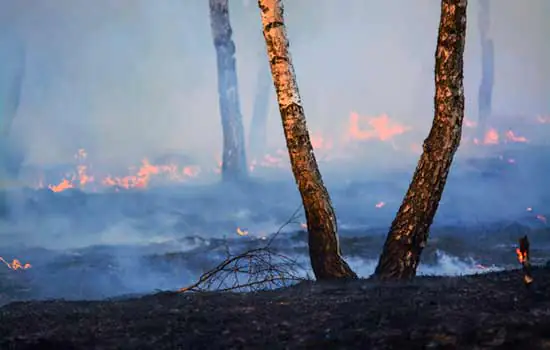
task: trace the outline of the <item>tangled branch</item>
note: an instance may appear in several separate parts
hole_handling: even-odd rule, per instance
[[[224,261],[212,269],[202,274],[198,281],[189,286],[179,289],[179,292],[195,291],[199,292],[212,291],[256,291],[284,287],[306,279],[305,274],[306,270],[295,260],[279,252],[272,248],[272,243],[282,230],[288,225],[297,221],[300,205],[288,220],[273,234],[264,247],[252,249],[236,255],[231,254],[226,244],[226,252],[227,256]]]

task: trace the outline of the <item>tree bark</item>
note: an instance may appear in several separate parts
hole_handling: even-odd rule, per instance
[[[274,84],[277,96],[284,132],[292,169],[303,204],[307,222],[309,251],[312,268],[317,280],[343,279],[358,278],[342,257],[337,236],[337,225],[335,213],[328,192],[323,183],[310,140],[303,109],[289,50],[289,44],[284,23],[283,6],[280,0],[258,0],[260,10],[264,36]]]
[[[267,120],[269,109],[272,85],[269,66],[265,61],[260,66],[258,73],[256,90],[256,94],[254,102],[251,125],[249,133],[249,153],[256,157],[260,157],[264,155],[266,151],[267,137]],[[264,51],[262,55],[266,55]]]
[[[236,73],[235,45],[232,39],[232,31],[229,19],[228,0],[209,0],[211,26],[217,57],[218,85],[219,102],[223,133],[222,177],[223,181],[237,182],[247,178],[247,170],[243,127],[239,99],[237,74]]]
[[[467,0],[442,0],[440,24],[435,59],[435,108],[434,119],[431,130],[423,145],[423,151],[408,190],[390,229],[374,277],[385,280],[396,280],[409,279],[415,276],[421,253],[427,242],[430,227],[437,210],[445,185],[454,155],[460,144],[464,111],[463,72],[463,56],[466,32],[466,16]]]
[[[482,67],[482,76],[478,92],[478,130],[479,132],[478,137],[483,138],[486,132],[487,126],[487,121],[492,112],[492,100],[494,80],[494,47],[493,40],[489,37],[490,19],[490,7],[489,0],[480,0],[479,21],[480,38],[482,53],[481,59]]]

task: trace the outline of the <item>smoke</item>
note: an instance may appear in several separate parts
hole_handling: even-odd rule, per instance
[[[46,4],[22,0],[17,2],[3,1],[4,29],[16,34],[27,48],[27,67],[21,108],[16,119],[16,132],[23,138],[29,163],[49,164],[71,159],[76,149],[83,147],[104,163],[137,158],[172,151],[192,153],[196,158],[211,160],[221,152],[221,125],[217,108],[215,58],[209,24],[207,2],[170,0],[157,5],[144,0],[130,1],[99,0],[94,2],[61,0]],[[431,122],[433,99],[433,65],[439,15],[439,0],[376,2],[351,1],[344,3],[311,0],[285,3],[292,52],[311,130],[335,133],[344,127],[352,109],[364,115],[388,114],[403,124],[413,127],[415,141],[421,142]],[[492,3],[492,35],[495,41],[496,55],[494,111],[508,115],[541,113],[547,111],[549,53],[544,44],[544,0],[532,1],[526,4],[505,0]],[[259,16],[255,2],[232,1],[230,12],[237,49],[237,61],[245,128],[249,127],[258,63],[266,57]],[[468,115],[475,119],[477,88],[480,78],[480,49],[477,25],[477,1],[471,1],[469,7],[465,79]],[[269,121],[269,143],[274,146],[284,144],[276,107],[273,103]],[[380,156],[371,161],[382,166],[389,161]]]
[[[76,149],[87,149],[89,162],[96,167],[126,167],[144,158],[183,153],[195,163],[214,165],[221,152],[222,133],[218,105],[215,51],[211,36],[207,1],[89,0],[16,1],[0,0],[0,51],[3,61],[0,71],[0,86],[8,85],[18,61],[17,45],[25,46],[25,74],[20,105],[11,133],[24,153],[27,168],[40,169],[73,162]],[[116,283],[100,269],[87,276],[97,293],[143,292],[164,286],[177,287],[195,278],[205,265],[188,266],[176,277],[172,265],[163,270],[144,256],[200,249],[210,238],[234,235],[238,226],[260,236],[274,232],[300,201],[289,172],[268,170],[263,179],[275,180],[244,193],[227,188],[159,189],[145,191],[95,194],[72,191],[54,194],[47,190],[9,193],[12,221],[0,221],[4,254],[27,256],[37,268],[44,262],[44,285],[78,275],[88,262],[105,258],[95,250],[108,246],[110,261],[126,272],[116,275]],[[427,134],[433,118],[433,70],[440,6],[440,0],[346,1],[302,0],[285,2],[287,26],[297,78],[311,132],[337,136],[346,132],[351,111],[367,117],[386,114],[394,121],[408,127],[400,142],[420,145]],[[548,1],[492,0],[491,34],[495,45],[495,82],[493,109],[495,116],[549,114],[550,50],[546,44]],[[411,152],[397,156],[390,142],[369,142],[356,154],[349,155],[357,164],[345,169],[323,162],[321,166],[342,227],[361,235],[365,226],[385,231],[399,206],[418,156]],[[454,169],[435,223],[480,222],[525,215],[532,219],[544,209],[538,187],[545,186],[545,171],[532,172],[544,164],[535,154],[517,164],[517,169],[501,179],[499,171],[514,154],[502,154],[491,169],[471,175],[480,166],[466,163]],[[259,66],[267,60],[256,1],[230,1],[230,14],[237,53],[237,67],[244,127],[248,135]],[[477,120],[477,91],[481,76],[481,52],[477,22],[478,1],[469,1],[465,72],[466,116],[471,120]],[[424,273],[476,273],[475,262],[442,254],[436,267],[423,266]],[[87,262],[56,264],[34,251],[13,249],[18,244],[76,252]],[[285,145],[276,102],[270,104],[267,145],[272,149]],[[352,258],[351,265],[364,277],[373,272],[375,257]],[[545,138],[547,130],[531,130],[534,137]],[[219,262],[206,252],[203,258],[211,263]],[[123,245],[140,247],[128,252]],[[511,123],[495,118],[495,124]],[[486,162],[488,154],[476,154]],[[45,294],[60,295],[56,289]]]

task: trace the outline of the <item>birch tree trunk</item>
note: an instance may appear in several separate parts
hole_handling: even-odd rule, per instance
[[[223,133],[222,177],[224,181],[237,182],[246,178],[248,173],[247,169],[243,126],[239,100],[238,85],[235,56],[235,45],[232,39],[232,31],[229,18],[228,0],[209,0],[211,26],[214,44],[217,56],[218,85],[219,103]]]
[[[482,76],[478,92],[478,137],[483,140],[487,127],[487,121],[492,112],[492,100],[494,80],[494,47],[493,40],[489,37],[490,19],[490,5],[489,0],[480,0],[479,21],[480,38],[482,53],[481,58],[482,68]]]
[[[435,113],[431,130],[423,145],[423,151],[403,202],[392,224],[375,272],[375,277],[385,280],[411,279],[415,276],[421,253],[427,242],[430,227],[437,210],[445,185],[454,155],[460,144],[464,111],[463,70],[463,54],[465,45],[467,0],[442,0],[439,32],[435,57]]]
[[[260,10],[264,36],[284,131],[292,169],[303,204],[307,222],[309,251],[312,268],[315,275],[318,280],[358,278],[342,257],[337,236],[337,224],[335,215],[328,192],[323,183],[310,140],[303,108],[290,55],[283,15],[283,6],[280,0],[258,0]]]

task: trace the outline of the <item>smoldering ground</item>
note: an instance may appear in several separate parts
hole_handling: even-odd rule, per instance
[[[21,297],[100,297],[184,286],[223,257],[222,237],[227,237],[235,251],[256,244],[286,221],[300,201],[284,155],[282,130],[272,92],[268,120],[268,145],[270,157],[279,156],[275,169],[258,158],[253,173],[257,183],[248,190],[219,187],[216,169],[222,138],[217,102],[215,54],[210,32],[207,3],[200,1],[166,1],[154,5],[146,1],[57,1],[53,4],[3,1],[4,58],[16,63],[15,47],[19,41],[25,45],[25,74],[20,105],[11,132],[25,158],[17,188],[7,189],[11,215],[1,223],[1,257],[31,262],[32,268],[25,271],[3,271]],[[317,154],[339,218],[343,248],[352,265],[365,276],[371,272],[384,236],[405,192],[433,115],[433,57],[439,18],[439,1],[423,1],[421,5],[403,1],[336,4],[328,1],[315,1],[315,16],[311,16],[312,0],[286,4],[292,52],[311,133],[318,139]],[[475,128],[465,125],[465,136],[436,219],[432,249],[428,251],[422,271],[430,273],[469,273],[514,265],[513,241],[526,229],[543,242],[548,202],[544,177],[550,166],[545,158],[549,125],[544,122],[550,107],[544,97],[549,91],[548,52],[543,43],[545,1],[532,1],[526,6],[508,0],[493,4],[491,31],[495,44],[494,118],[489,123],[499,137],[473,140]],[[244,127],[248,134],[259,68],[267,60],[255,2],[231,2],[231,17],[237,49],[237,66]],[[146,158],[156,167],[166,155],[176,155],[177,167],[198,166],[202,171],[181,183],[168,176],[150,175],[145,187],[125,189],[121,180],[114,186],[103,180],[136,175],[128,168]],[[465,76],[468,120],[476,121],[477,89],[480,79],[480,52],[476,1],[469,8]],[[300,218],[280,235],[281,246],[307,263],[304,235],[298,233],[304,220]],[[355,131],[350,119],[356,112],[367,134]],[[66,179],[73,186],[57,193],[49,189]],[[80,165],[94,181],[80,187]],[[9,79],[13,65],[3,65],[2,77]],[[87,159],[73,159],[79,149],[86,149]],[[236,235],[237,227],[248,231],[248,238]],[[481,248],[475,244],[480,236],[489,236]],[[388,124],[375,124],[386,113]]]

